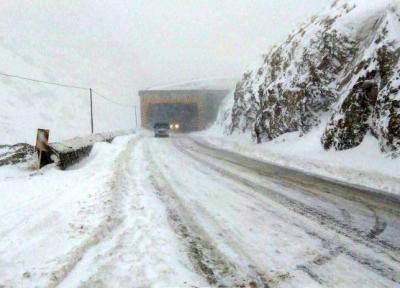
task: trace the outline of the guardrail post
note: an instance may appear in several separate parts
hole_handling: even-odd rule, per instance
[[[49,130],[47,129],[37,129],[36,147],[38,155],[39,169],[46,165],[53,162],[50,157],[50,156],[48,144],[49,136]]]

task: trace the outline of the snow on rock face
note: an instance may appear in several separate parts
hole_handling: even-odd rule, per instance
[[[399,80],[399,64],[400,46],[398,41],[400,34],[400,10],[396,1],[362,1],[338,0],[327,10],[311,19],[310,23],[303,25],[283,43],[273,49],[266,55],[262,64],[251,71],[245,73],[242,79],[237,85],[233,96],[234,102],[229,108],[230,115],[221,112],[226,133],[243,132],[251,131],[253,137],[258,135],[259,140],[269,141],[285,133],[296,131],[301,131],[300,135],[309,132],[312,128],[321,124],[321,118],[327,114],[331,117],[321,138],[321,142],[325,149],[333,148],[340,150],[351,148],[360,144],[368,131],[378,138],[382,151],[390,152],[395,156],[400,151]]]
[[[322,138],[322,142],[327,149],[333,146],[339,150],[351,148],[360,144],[369,129],[379,139],[381,148],[384,152],[392,152],[400,149],[400,141],[399,92],[399,61],[400,51],[398,37],[394,32],[400,32],[400,15],[395,9],[391,8],[381,18],[376,21],[371,33],[374,37],[368,38],[368,50],[364,52],[361,58],[345,78],[343,82],[349,79],[356,79],[349,92],[342,94],[345,96],[339,102]]]
[[[400,150],[400,93],[399,95],[400,83],[399,79],[400,71],[399,61],[397,62],[395,74],[394,72],[391,78],[378,99],[376,113],[377,115],[375,123],[381,144],[382,149],[387,152],[391,152],[394,154]],[[399,52],[397,49],[396,56],[398,60]]]

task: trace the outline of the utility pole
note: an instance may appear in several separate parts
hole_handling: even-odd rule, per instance
[[[136,107],[137,107],[135,104],[134,108],[135,112],[135,125],[136,123],[135,129],[137,130],[138,125],[137,118],[137,114]]]
[[[92,88],[90,88],[90,106],[91,122],[91,132],[93,135],[94,131],[93,118],[93,105]]]

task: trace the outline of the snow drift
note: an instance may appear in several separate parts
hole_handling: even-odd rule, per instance
[[[400,9],[397,1],[381,1],[337,0],[327,10],[311,19],[309,23],[303,25],[284,42],[274,48],[265,55],[261,64],[246,72],[220,114],[219,123],[223,125],[226,134],[251,132],[252,136],[260,141],[269,141],[285,133],[299,131],[301,136],[311,131],[314,127],[324,125],[320,138],[322,146],[326,149],[344,150],[358,146],[368,133],[377,138],[381,150],[394,157],[400,155],[400,44]]]

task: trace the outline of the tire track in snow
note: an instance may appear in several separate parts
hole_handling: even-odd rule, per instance
[[[373,206],[379,209],[385,209],[386,212],[396,217],[400,217],[400,198],[394,195],[374,190],[368,190],[364,187],[360,187],[356,185],[349,184],[321,176],[305,173],[294,168],[290,168],[280,165],[262,161],[233,152],[215,147],[193,138],[190,138],[191,143],[201,149],[206,150],[204,154],[207,154],[212,157],[244,168],[253,170],[257,174],[276,180],[294,182],[303,187],[308,186],[314,187],[328,195],[330,194],[353,203],[359,203],[368,206]],[[324,185],[316,185],[315,181]]]
[[[245,273],[237,269],[236,265],[231,262],[226,256],[215,247],[205,231],[196,224],[190,213],[180,201],[179,198],[165,176],[163,174],[153,156],[146,146],[146,156],[147,154],[152,167],[155,167],[152,172],[153,175],[152,180],[159,197],[165,204],[170,222],[177,235],[181,237],[188,250],[188,255],[196,269],[206,278],[210,285],[222,287],[268,287],[268,284],[260,273],[250,270]]]
[[[319,187],[311,183],[307,183],[303,182],[298,179],[289,178],[292,181],[283,181],[278,174],[278,177],[261,173],[260,174],[258,170],[254,170],[257,174],[264,178],[268,178],[268,182],[269,181],[275,184],[293,191],[301,192],[309,197],[317,198],[325,203],[328,203],[333,206],[339,211],[342,218],[341,223],[348,223],[350,226],[353,221],[351,214],[347,209],[343,207],[343,203],[338,203],[337,199],[333,198],[330,192],[324,187]],[[222,161],[228,162],[232,165],[241,167],[247,170],[251,170],[249,167],[217,157],[203,152],[198,149],[194,149],[194,147],[190,146],[189,147],[179,141],[181,143],[174,143],[185,150],[189,150],[193,152],[198,153],[201,155],[205,155],[208,157],[216,158]],[[194,140],[195,145],[201,149],[202,147]],[[364,207],[370,211],[371,211],[365,204],[359,203]],[[323,192],[327,195],[321,195],[320,192]],[[316,189],[323,190],[316,192],[315,188]],[[373,214],[375,218],[375,214],[372,210],[372,216]],[[341,199],[343,201],[347,201],[349,200]]]
[[[231,181],[232,179],[219,173],[210,173],[210,171],[219,172],[212,169],[203,169],[209,167],[196,159],[193,159],[193,156],[185,153],[186,151],[179,149],[180,146],[175,145],[175,151],[185,157],[190,161],[195,160],[196,164],[201,164],[194,166],[202,173],[219,182],[221,178],[220,175],[227,180],[226,183],[232,183],[233,187],[231,188],[236,193],[242,194],[245,198],[254,200],[252,205],[261,211],[263,211],[268,215],[272,215],[277,218],[282,220],[284,222],[288,222],[292,221],[287,218],[287,214],[279,212],[273,209],[269,209],[270,204],[268,200],[265,196],[258,193],[254,193],[253,189],[247,190],[239,187],[242,186],[249,187],[245,185],[236,185],[238,184],[242,184],[239,180]],[[235,234],[230,234],[228,235],[224,235],[223,241],[227,243],[236,252],[247,261],[248,265],[256,274],[260,276],[263,281],[272,287],[276,286],[288,279],[292,277],[291,272],[280,272],[272,274],[264,272],[269,269],[261,268],[262,267],[257,268],[258,263],[251,258],[243,249],[243,244],[241,245],[235,241]],[[299,265],[294,268],[302,271],[310,276],[310,278],[320,284],[328,284],[320,278],[316,277],[316,273],[312,272],[308,267],[301,267],[305,265]],[[207,217],[209,223],[213,223],[215,226],[220,227],[220,230],[224,230],[202,206],[196,204],[196,209],[201,210],[202,214],[202,217]],[[298,225],[293,225],[303,231],[305,228]]]
[[[165,206],[158,198],[150,179],[149,162],[144,155],[143,147],[145,142],[141,141],[130,156],[128,172],[124,176],[127,180],[126,195],[124,206],[123,223],[116,228],[113,233],[91,250],[73,274],[70,280],[65,287],[144,287],[158,286],[163,287],[172,287],[184,285],[194,287],[202,287],[208,282],[191,269],[191,263],[187,257],[181,255],[182,247],[177,242],[178,238],[168,223]],[[91,273],[84,273],[89,269]],[[85,274],[82,278],[81,274]]]
[[[367,231],[361,230],[359,228],[353,227],[348,223],[338,219],[326,213],[297,200],[277,192],[271,189],[227,170],[211,163],[211,162],[194,155],[193,153],[198,153],[212,159],[217,159],[212,155],[193,150],[181,144],[180,146],[184,153],[184,151],[199,161],[209,166],[221,173],[225,174],[229,177],[239,179],[245,183],[266,195],[273,197],[276,201],[281,201],[284,206],[292,208],[301,213],[309,215],[311,219],[315,220],[320,224],[328,226],[335,230],[341,229],[338,232],[344,231],[348,237],[358,242],[363,242],[366,246],[371,247],[379,246],[383,252],[392,258],[391,259],[400,263],[400,259],[396,257],[392,257],[392,254],[400,251],[400,247],[399,247],[380,239],[366,236],[374,230],[377,222],[383,222],[374,209],[371,209],[371,205],[366,205],[368,210],[370,210],[374,216],[374,223],[371,229]],[[229,163],[234,166],[239,166],[251,171],[251,169],[226,160],[222,158],[218,158],[218,160]],[[266,175],[259,174],[262,178]]]
[[[375,223],[373,228],[368,232],[367,237],[371,239],[374,239],[383,233],[387,226],[387,222],[382,219],[383,218],[378,216],[378,212],[372,206],[368,206],[368,207],[373,213],[375,217]]]
[[[318,265],[322,265],[327,263],[337,257],[341,253],[336,253],[328,246],[327,253],[331,256],[322,255],[318,255],[315,259],[308,262],[304,264],[300,264],[295,267],[295,269],[303,272],[309,276],[314,281],[321,285],[327,285],[326,281],[319,277],[317,273],[312,270],[312,264],[318,263]],[[259,197],[259,193],[253,189],[251,189],[251,192],[240,189],[236,189],[234,190],[250,198],[256,197],[257,201],[255,202],[255,206],[259,209],[263,210],[267,213],[272,213],[276,217],[284,221],[288,221],[287,217],[282,216],[285,214],[274,211],[267,209],[269,203],[265,202],[265,195],[262,194],[263,198]],[[271,285],[276,285],[286,278],[291,278],[291,272],[289,273],[278,275],[272,277],[264,278]],[[182,147],[185,150],[178,149],[176,150],[186,155],[197,162],[202,164],[203,168],[205,163],[202,160],[191,154]],[[307,228],[298,224],[293,225],[303,230],[307,230]],[[304,231],[309,235],[313,235],[313,232]],[[326,245],[327,240],[323,238],[325,245]],[[212,168],[216,172],[220,173],[220,171]],[[233,176],[226,178],[232,180]],[[206,171],[203,172],[210,175],[211,174]],[[227,176],[224,174],[220,174],[224,177]],[[287,276],[282,279],[282,275]],[[241,183],[242,185],[241,181],[235,181]],[[318,239],[322,239],[319,236]],[[205,166],[209,167],[208,165]]]
[[[400,238],[393,237],[389,238],[380,237],[385,231],[387,227],[394,228],[400,234],[400,227],[397,220],[400,215],[399,203],[398,200],[391,200],[385,196],[381,196],[371,195],[364,191],[360,193],[359,189],[348,186],[338,183],[305,175],[307,182],[301,176],[297,176],[299,172],[285,174],[277,173],[277,175],[266,172],[258,165],[255,167],[249,167],[249,163],[238,163],[237,160],[228,160],[229,156],[224,155],[215,155],[215,153],[222,152],[226,152],[210,146],[194,139],[190,138],[191,143],[198,147],[195,151],[192,146],[190,149],[208,157],[215,158],[228,163],[253,171],[262,177],[268,177],[271,181],[275,179],[280,179],[279,185],[308,193],[309,192],[320,198],[330,202],[340,208],[343,219],[342,223],[347,224],[346,226],[350,227],[367,242],[374,243],[389,251],[386,255],[396,262],[400,264]],[[344,203],[348,202],[352,205],[356,204],[360,205],[370,212],[374,222],[370,230],[360,229],[355,227],[351,215],[347,209],[341,209]],[[271,166],[275,169],[285,169],[291,173],[291,169],[281,168],[272,164],[264,163],[267,166]],[[338,204],[337,200],[331,200],[331,196],[343,202]],[[260,161],[244,157],[248,160],[258,162]],[[227,152],[229,154],[235,156],[235,153]],[[388,217],[390,214],[392,218],[390,222]],[[313,189],[319,192],[313,192],[312,189]],[[315,181],[320,185],[313,183]],[[356,192],[352,193],[355,188]]]
[[[260,270],[262,270],[252,258],[245,250],[242,245],[238,242],[234,235],[231,234],[227,235],[223,235],[219,235],[224,238],[220,240],[225,242],[235,253],[237,253],[241,260],[244,261],[254,277],[261,279],[264,287],[272,286],[271,287],[275,286],[279,283],[290,277],[290,273],[276,273],[272,274]],[[227,230],[202,206],[196,204],[196,210],[200,211],[202,217],[206,218],[208,223],[212,223],[218,231],[222,231]],[[254,205],[264,211],[266,207],[262,207],[260,203]],[[246,193],[244,190],[240,192],[248,197],[250,193]],[[268,210],[267,213],[273,213]]]
[[[82,259],[87,251],[97,245],[111,233],[117,227],[122,223],[120,212],[121,207],[123,203],[122,192],[124,187],[123,178],[124,172],[127,168],[129,155],[135,146],[140,137],[141,136],[134,138],[127,143],[126,147],[118,156],[113,166],[114,171],[111,178],[108,182],[108,187],[106,188],[109,192],[111,196],[111,201],[106,214],[102,221],[89,237],[71,251],[61,260],[62,266],[51,273],[49,287],[55,287],[62,283]]]
[[[373,241],[375,238],[367,236],[369,232],[375,230],[373,228],[367,232],[350,227],[347,223],[343,223],[331,216],[323,212],[288,197],[261,185],[253,182],[239,175],[222,168],[207,161],[197,156],[185,146],[178,144],[181,152],[186,154],[193,159],[221,174],[221,175],[246,186],[280,204],[289,209],[314,221],[318,224],[329,228],[337,233],[345,236],[356,242],[364,245],[369,248],[374,250],[378,249],[381,253],[385,253],[397,266],[400,262],[392,253],[396,251],[396,247],[388,247],[385,242],[383,246],[381,241]],[[305,272],[316,281],[321,284],[322,279],[317,276],[311,269],[311,264],[325,264],[338,256],[342,252],[354,260],[380,275],[395,282],[400,285],[400,277],[395,269],[381,261],[367,258],[352,251],[337,245],[322,236],[318,235],[315,232],[305,231],[310,235],[315,237],[326,243],[330,256],[323,261],[320,258],[324,256],[319,256],[310,263],[303,265],[299,265],[298,269]],[[212,156],[206,155],[209,157],[216,159]]]

